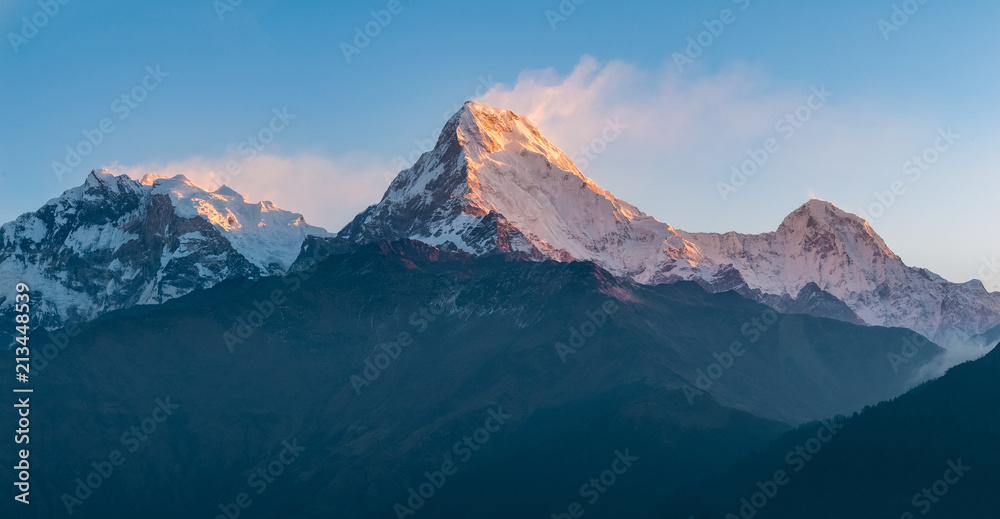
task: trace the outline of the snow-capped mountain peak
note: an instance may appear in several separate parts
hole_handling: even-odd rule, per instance
[[[359,214],[338,235],[356,243],[385,239],[408,238],[447,248],[458,248],[474,254],[517,253],[534,259],[591,260],[615,274],[646,284],[693,280],[712,290],[734,290],[785,311],[797,311],[878,325],[903,326],[940,339],[976,334],[1000,323],[1000,294],[989,294],[968,283],[962,285],[934,279],[927,270],[908,268],[866,221],[823,200],[811,200],[789,214],[774,232],[752,235],[736,233],[688,233],[646,215],[586,178],[560,149],[544,138],[530,119],[514,113],[468,101],[446,124],[434,149],[396,177],[379,203]]]
[[[223,196],[228,196],[238,198],[243,201],[247,201],[244,197],[228,186],[226,185],[222,185],[213,193]]]
[[[656,221],[586,178],[563,152],[544,138],[530,120],[513,112],[468,102],[447,122],[433,151],[424,154],[411,168],[398,174],[380,203],[369,208],[341,231],[341,236],[360,242],[389,238],[413,238],[438,246],[458,248],[478,253],[517,252],[533,257],[566,260],[602,256],[606,265],[616,264],[614,271],[624,273],[647,268],[643,265],[627,263],[615,249],[630,245],[620,239],[623,233],[640,232],[644,246],[652,252],[666,240],[671,248],[687,247],[670,226]]]
[[[140,182],[102,170],[92,170],[82,185],[68,190],[39,209],[0,227],[0,282],[27,281],[39,295],[35,311],[47,326],[57,326],[74,317],[89,319],[109,310],[139,304],[158,303],[201,288],[207,288],[224,279],[251,278],[284,273],[296,259],[306,236],[330,236],[324,229],[306,224],[303,215],[281,210],[270,202],[250,203],[232,189],[207,192],[183,176],[146,175]],[[12,301],[0,301],[0,312],[9,306]]]
[[[788,215],[777,229],[778,234],[795,234],[803,237],[802,247],[807,248],[817,245],[805,242],[805,237],[815,238],[824,234],[833,234],[838,241],[847,245],[866,246],[879,253],[892,258],[898,258],[889,248],[869,223],[857,215],[843,211],[831,203],[817,199],[812,199]]]

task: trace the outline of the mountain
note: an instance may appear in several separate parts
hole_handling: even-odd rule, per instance
[[[392,182],[380,202],[364,210],[337,235],[359,245],[385,239],[416,239],[435,246],[477,254],[506,253],[537,260],[593,261],[614,274],[647,284],[692,280],[713,291],[733,290],[779,309],[873,325],[905,327],[950,345],[1000,324],[1000,293],[988,293],[980,282],[953,284],[926,270],[910,267],[891,251],[867,222],[824,201],[812,200],[791,213],[775,232],[756,235],[682,232],[645,214],[588,180],[562,151],[545,139],[527,117],[468,101],[446,124],[434,148]]]
[[[89,174],[83,185],[66,191],[40,208],[0,227],[0,285],[9,286],[25,281],[33,291],[32,320],[52,329],[73,320],[85,321],[111,310],[137,305],[161,303],[196,290],[208,288],[225,279],[251,279],[284,273],[298,256],[303,240],[309,235],[328,236],[326,230],[306,224],[301,214],[283,211],[270,202],[250,203],[226,185],[213,192],[206,192],[182,176],[167,178],[149,175],[138,181],[97,169]],[[0,312],[9,311],[14,301],[0,295]]]
[[[845,303],[864,323],[906,327],[947,343],[950,339],[965,338],[979,333],[1000,322],[1000,293],[989,293],[980,282],[951,283],[925,269],[909,267],[892,251],[866,221],[855,215],[846,213],[826,202],[812,200],[790,214],[774,232],[756,235],[737,234],[683,233],[686,238],[698,244],[699,249],[715,262],[728,264],[740,272],[748,287],[762,294],[795,294],[811,285]]]
[[[229,280],[158,305],[145,305],[112,312],[77,327],[34,336],[32,385],[44,399],[30,411],[41,427],[32,434],[32,513],[38,518],[64,515],[66,501],[118,452],[126,459],[73,507],[73,517],[212,517],[247,492],[253,503],[246,516],[291,518],[336,517],[397,518],[394,508],[450,461],[458,468],[418,511],[424,517],[546,517],[579,500],[580,484],[609,467],[618,452],[640,458],[620,483],[587,511],[591,517],[642,517],[661,490],[714,477],[790,429],[788,424],[849,411],[902,393],[922,365],[942,351],[927,343],[897,373],[887,358],[913,334],[910,330],[862,326],[803,315],[785,316],[731,292],[713,294],[690,282],[651,286],[616,277],[590,262],[537,262],[443,251],[417,241],[377,242],[346,253],[322,250],[313,238],[292,273],[255,280]],[[12,481],[14,460],[1,458],[0,475]],[[266,485],[253,476],[262,468],[272,472]],[[291,458],[285,443],[306,449]]]
[[[731,513],[739,517],[742,501],[761,491],[756,482],[769,480],[777,470],[786,470],[791,479],[754,514],[758,519],[793,519],[804,517],[821,519],[898,517],[963,518],[992,518],[1000,508],[1000,495],[995,491],[1000,481],[1000,450],[996,445],[1000,432],[1000,380],[996,375],[1000,368],[1000,348],[995,348],[983,358],[954,367],[938,379],[925,384],[889,402],[868,408],[848,419],[839,420],[833,436],[805,453],[809,458],[798,455],[796,449],[815,441],[820,424],[810,424],[790,433],[764,451],[740,463],[724,477],[700,487],[673,494],[663,505],[661,517],[683,519],[722,519]]]
[[[648,285],[692,280],[712,292],[733,291],[785,313],[800,313],[856,323],[912,329],[951,349],[957,361],[975,354],[991,328],[1000,326],[1000,293],[989,293],[979,281],[954,284],[927,270],[907,266],[863,219],[815,199],[792,212],[774,232],[754,235],[683,232],[649,216],[588,180],[562,151],[543,137],[530,119],[469,101],[447,122],[433,150],[396,176],[380,202],[366,209],[336,235],[348,247],[385,240],[414,239],[448,250],[459,250],[478,255],[503,254],[529,260],[593,261],[613,274]],[[333,238],[323,229],[307,225],[301,215],[280,210],[268,201],[252,205],[227,186],[209,193],[182,177],[147,176],[140,182],[94,170],[83,185],[0,228],[0,283],[29,282],[41,296],[35,313],[48,328],[91,318],[113,309],[161,302],[224,280],[284,274],[296,258],[306,237]],[[12,300],[0,298],[0,314],[12,309]]]

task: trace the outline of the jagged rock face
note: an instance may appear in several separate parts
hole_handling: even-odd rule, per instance
[[[95,170],[80,187],[71,189],[39,209],[0,227],[0,282],[7,286],[26,281],[32,289],[34,322],[52,329],[73,320],[88,320],[110,310],[141,304],[156,304],[228,279],[253,278],[284,272],[295,258],[305,235],[327,235],[324,230],[304,224],[301,215],[281,211],[268,202],[250,204],[228,187],[209,194],[181,177],[170,179],[147,177],[141,182]],[[0,299],[0,312],[9,310],[13,301]]]
[[[952,284],[927,271],[906,266],[864,220],[817,199],[810,201],[789,215],[775,232],[756,235],[683,232],[646,215],[585,178],[563,152],[547,141],[525,116],[469,102],[446,124],[434,150],[423,155],[413,167],[400,173],[378,204],[368,207],[338,234],[356,244],[385,239],[414,239],[447,249],[460,249],[474,254],[517,253],[532,259],[593,261],[609,271],[647,285],[691,279],[711,291],[733,290],[785,312],[797,312],[867,324],[907,327],[945,343],[965,339],[1000,324],[1000,293],[988,293],[977,284]]]

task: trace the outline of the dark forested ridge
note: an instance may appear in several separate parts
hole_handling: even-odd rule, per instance
[[[785,316],[733,293],[709,294],[692,282],[649,287],[618,279],[590,263],[527,262],[501,256],[475,258],[408,241],[373,243],[315,264],[301,260],[290,276],[230,282],[163,304],[114,312],[89,323],[35,336],[35,372],[32,512],[37,517],[142,517],[146,518],[215,517],[236,507],[249,517],[409,517],[397,504],[425,517],[522,517],[569,513],[575,502],[592,517],[641,517],[660,512],[663,491],[723,474],[733,463],[766,446],[797,422],[844,412],[902,393],[921,365],[941,351],[928,342],[896,373],[888,359],[913,333],[798,315]],[[608,476],[635,457],[612,489],[590,479]],[[412,497],[419,488],[430,498]]]
[[[870,407],[852,417],[836,419],[835,434],[823,434],[818,443],[813,440],[824,425],[811,424],[789,433],[763,453],[739,464],[725,478],[673,496],[665,507],[667,517],[707,519],[746,515],[764,519],[820,518],[824,519],[855,518],[992,518],[1000,511],[1000,394],[1000,350],[995,349],[985,357],[953,368],[941,378],[924,384],[894,400]],[[770,483],[778,470],[786,471],[788,483],[776,487]],[[757,495],[766,489],[777,489],[773,497]]]

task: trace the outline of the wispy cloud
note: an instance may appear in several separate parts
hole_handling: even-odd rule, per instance
[[[528,115],[546,137],[573,157],[599,137],[609,120],[619,120],[629,126],[585,172],[598,183],[652,215],[685,230],[760,232],[773,230],[788,212],[816,195],[851,212],[864,211],[875,198],[901,177],[904,163],[934,140],[939,128],[956,125],[956,131],[968,133],[962,148],[948,154],[920,184],[912,186],[875,226],[892,248],[912,265],[927,267],[950,279],[962,282],[976,276],[980,257],[996,251],[973,245],[1000,227],[990,210],[989,192],[982,179],[998,179],[993,172],[1000,156],[986,144],[996,128],[964,128],[951,115],[868,91],[842,91],[836,77],[776,81],[764,68],[739,62],[713,74],[678,74],[670,61],[655,67],[641,67],[620,61],[601,62],[585,55],[568,75],[552,69],[524,70],[513,84],[498,84],[478,101]],[[747,149],[760,148],[769,137],[777,137],[781,146],[734,197],[722,201],[716,187],[748,158]],[[775,130],[776,122],[806,104],[812,88],[826,88],[834,94],[820,110],[814,110],[789,141]],[[930,246],[922,229],[946,228],[963,250]],[[940,205],[942,193],[969,200],[965,212],[926,210]],[[990,289],[1000,289],[1000,275],[985,282]],[[958,178],[977,188],[961,187]]]
[[[689,230],[731,230],[741,219],[731,216],[767,195],[775,222],[818,191],[845,209],[856,210],[871,194],[871,189],[897,172],[901,158],[937,127],[934,122],[915,113],[896,113],[877,101],[871,102],[838,90],[834,78],[798,84],[775,83],[762,68],[738,62],[713,75],[679,75],[670,62],[649,69],[618,61],[602,63],[585,55],[569,75],[560,75],[553,69],[523,71],[514,85],[499,84],[479,100],[486,104],[507,108],[529,116],[547,137],[572,157],[598,137],[609,119],[617,119],[629,127],[587,175],[657,217]],[[748,160],[748,149],[760,149],[769,138],[776,138],[781,148],[773,153],[737,197],[720,198],[717,183],[729,180],[734,169]],[[663,212],[664,192],[673,193],[675,213]],[[785,117],[796,114],[806,115],[807,120],[780,124]],[[814,97],[816,92],[830,92],[820,104]],[[770,228],[742,229],[746,232],[761,232]],[[685,221],[700,223],[689,227]]]
[[[658,152],[670,152],[706,142],[725,142],[741,139],[767,129],[772,123],[771,114],[780,108],[799,102],[792,92],[771,90],[763,73],[745,65],[738,65],[715,76],[694,80],[682,78],[666,65],[660,70],[645,70],[621,61],[602,63],[585,55],[569,75],[561,76],[553,69],[523,71],[515,85],[497,85],[479,100],[485,104],[514,110],[531,118],[548,138],[569,151],[585,145],[600,133],[608,118],[619,117],[630,126],[629,141],[645,145],[656,144]]]

